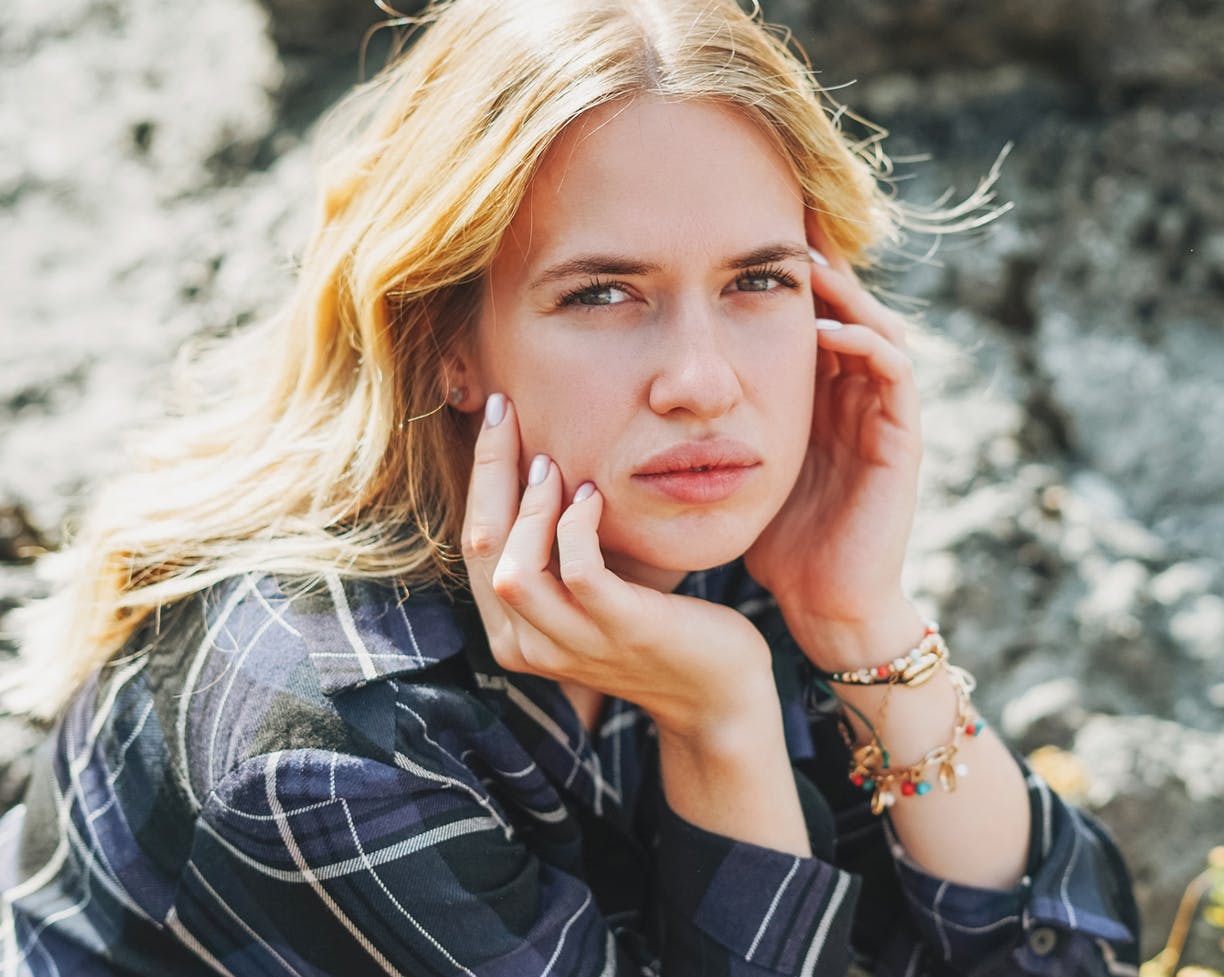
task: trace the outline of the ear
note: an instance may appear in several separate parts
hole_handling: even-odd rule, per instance
[[[484,388],[479,362],[472,343],[461,339],[442,359],[442,374],[440,381],[449,408],[465,413],[473,413],[483,410],[488,393]]]

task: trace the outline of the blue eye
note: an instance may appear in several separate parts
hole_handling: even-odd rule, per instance
[[[767,267],[747,269],[735,282],[736,289],[741,292],[770,292],[780,287],[791,289],[798,287],[798,283],[794,276],[782,268],[772,266]]]
[[[629,300],[630,296],[625,288],[615,283],[593,282],[565,294],[557,304],[562,307],[577,305],[591,307],[617,305]]]
[[[739,291],[752,292],[760,292],[772,290],[773,288],[777,287],[778,283],[775,278],[769,277],[752,275],[754,276],[745,276],[738,279],[736,284]]]

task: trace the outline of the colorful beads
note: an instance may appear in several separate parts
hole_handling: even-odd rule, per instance
[[[917,645],[904,655],[895,658],[887,663],[845,671],[834,671],[826,675],[827,680],[836,683],[862,685],[897,684],[916,687],[928,680],[939,665],[947,659],[947,646],[940,635],[936,624],[930,622],[925,628],[923,637]]]
[[[831,680],[859,684],[887,683],[889,687],[881,704],[877,722],[882,722],[894,686],[909,687],[920,685],[939,669],[946,671],[956,695],[956,714],[952,722],[950,740],[929,750],[915,763],[899,768],[892,768],[890,756],[871,723],[859,713],[871,734],[870,742],[857,746],[848,725],[841,730],[851,754],[849,777],[852,784],[869,795],[872,814],[881,815],[902,798],[927,796],[937,782],[947,792],[955,791],[960,780],[969,775],[969,767],[956,757],[963,739],[980,735],[986,724],[971,707],[970,696],[976,684],[971,673],[949,663],[947,649],[933,624],[918,647],[887,664],[828,676]]]

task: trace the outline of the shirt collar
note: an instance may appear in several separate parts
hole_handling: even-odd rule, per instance
[[[331,573],[323,578],[322,585],[295,597],[285,622],[300,630],[324,693],[330,696],[377,681],[422,671],[451,658],[466,648],[473,667],[490,674],[507,674],[495,663],[480,630],[478,616],[468,594],[451,595],[436,587],[408,588],[395,580],[343,578]],[[689,574],[675,592],[725,603],[733,565]]]
[[[422,671],[456,655],[465,645],[462,624],[453,599],[438,588],[409,589],[391,580],[343,579],[335,575],[326,576],[321,587],[294,598],[288,623],[300,630],[323,692],[330,696],[377,681]]]

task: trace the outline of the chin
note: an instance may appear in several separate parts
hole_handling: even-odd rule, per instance
[[[608,551],[614,551],[621,560],[667,572],[685,573],[709,569],[726,564],[744,555],[760,533],[761,529],[744,525],[742,520],[733,526],[676,527],[673,531],[653,534],[647,538],[638,535],[614,542],[609,539]]]

